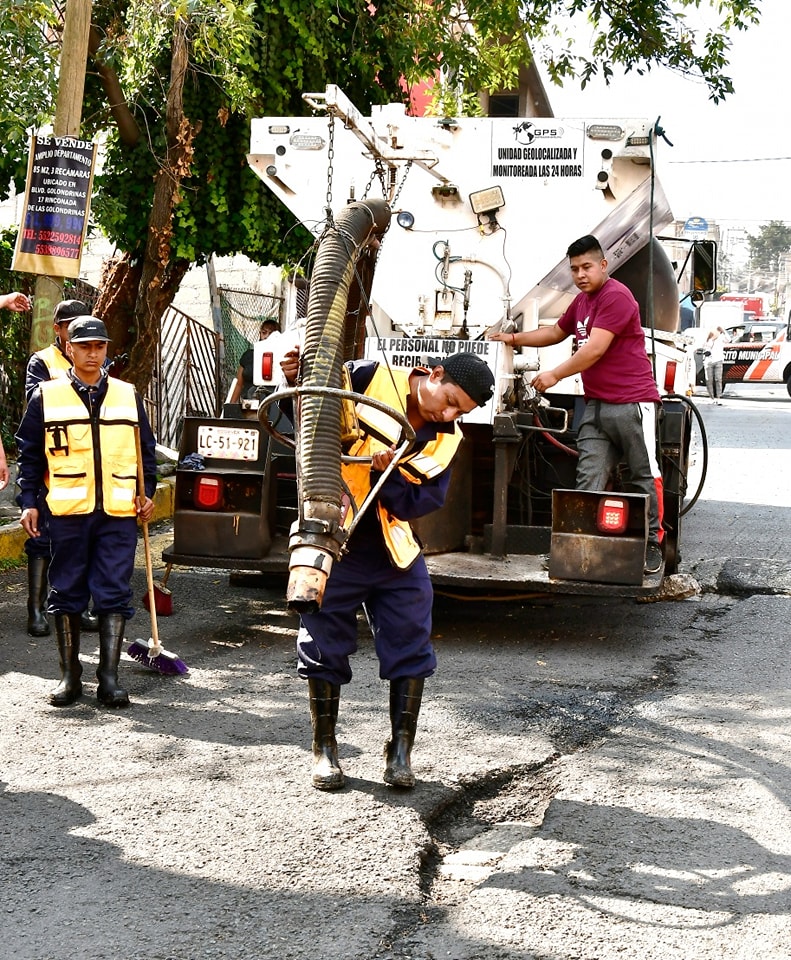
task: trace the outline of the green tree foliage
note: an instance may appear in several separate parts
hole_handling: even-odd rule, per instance
[[[748,240],[753,269],[776,273],[781,261],[791,253],[791,227],[781,221],[772,221],[760,227],[757,235],[748,235]]]
[[[51,120],[54,110],[57,76],[56,70],[60,51],[57,32],[57,20],[52,3],[41,0],[4,0],[0,5],[0,35],[3,39],[0,49],[0,199],[8,198],[12,183],[18,193],[24,187],[27,165],[27,151],[30,131]]]
[[[254,27],[231,52],[247,86],[247,101],[243,104],[229,96],[228,87],[215,72],[207,52],[202,60],[194,48],[189,77],[184,87],[184,114],[198,128],[189,175],[182,181],[174,214],[173,256],[199,263],[211,254],[245,253],[257,262],[279,262],[299,257],[308,239],[305,231],[293,231],[293,220],[250,169],[246,159],[249,148],[249,116],[306,113],[301,94],[305,90],[323,90],[328,82],[336,82],[360,102],[382,102],[401,95],[397,83],[398,73],[386,56],[371,55],[375,23],[361,4],[345,0],[257,0],[252,11]],[[146,198],[150,196],[152,179],[165,152],[163,77],[170,73],[168,37],[163,33],[155,49],[150,38],[146,52],[153,67],[148,71],[124,69],[126,55],[118,57],[126,25],[116,6],[114,19],[103,27],[107,38],[102,48],[115,51],[107,63],[118,71],[128,104],[142,136],[130,146],[111,128],[104,171],[98,179],[93,209],[102,227],[122,250],[142,251],[148,230]],[[90,87],[92,124],[98,129],[106,125],[104,91],[95,83]],[[125,4],[127,14],[136,5]]]
[[[553,83],[579,82],[583,87],[598,74],[609,82],[617,68],[642,74],[661,66],[704,81],[715,103],[734,91],[727,70],[732,34],[758,22],[760,6],[751,0],[720,0],[710,3],[693,0],[509,0],[466,0],[463,5],[453,0],[386,0],[377,6],[378,29],[387,39],[391,52],[409,81],[422,80],[440,62],[447,78],[469,90],[491,90],[513,87],[520,66],[535,57],[544,67]],[[709,27],[693,26],[702,22],[702,11]]]

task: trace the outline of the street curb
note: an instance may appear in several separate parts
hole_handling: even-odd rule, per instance
[[[27,538],[25,533],[17,521],[0,525],[0,562],[20,562],[25,559],[24,544]],[[170,477],[158,482],[154,497],[154,514],[150,523],[154,523],[172,517],[174,509],[174,497],[175,479]]]

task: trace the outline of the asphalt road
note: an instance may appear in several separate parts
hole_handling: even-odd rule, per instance
[[[386,695],[364,624],[352,683],[343,692],[339,725],[341,758],[351,782],[340,794],[324,794],[310,788],[309,723],[304,686],[294,677],[294,618],[284,610],[281,585],[232,584],[221,571],[176,570],[171,579],[176,614],[159,622],[163,642],[191,665],[188,678],[163,677],[127,660],[121,666],[134,706],[117,714],[98,708],[92,694],[95,634],[82,644],[89,694],[67,711],[45,703],[57,671],[53,643],[25,635],[23,572],[0,574],[0,822],[4,955],[25,960],[61,957],[136,960],[323,958],[330,960],[655,960],[786,959],[791,941],[791,763],[788,624],[791,619],[790,401],[784,390],[737,388],[721,408],[700,401],[711,453],[705,493],[684,522],[682,570],[699,581],[702,591],[688,600],[645,603],[579,600],[466,603],[438,597],[434,620],[440,671],[427,685],[413,761],[419,783],[413,792],[395,792],[381,784],[381,748],[387,732]],[[148,637],[143,610],[129,624],[129,639]],[[168,528],[158,529],[157,549],[169,540]]]

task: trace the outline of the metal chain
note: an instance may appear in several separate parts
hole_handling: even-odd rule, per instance
[[[403,175],[400,182],[390,203],[390,206],[394,208],[410,171],[412,166],[413,160],[408,160],[405,167]]]
[[[363,200],[367,199],[370,189],[376,177],[377,172],[376,165],[375,165],[372,171],[369,179],[363,192],[361,199]]]
[[[385,198],[394,190],[392,186],[388,189],[385,182],[384,165],[380,159],[376,159],[374,169],[365,188],[361,199],[367,199],[371,187],[378,174],[382,188],[383,194]],[[412,166],[413,160],[408,160],[405,166],[403,175],[400,181],[396,187],[391,199],[388,201],[390,206],[394,207],[403,188],[404,184]]]
[[[334,168],[334,161],[335,149],[334,145],[335,119],[334,113],[329,112],[328,150],[327,155],[328,164],[327,169],[327,178],[326,207],[325,211],[326,223],[325,230],[331,228],[333,223],[332,204],[332,195]]]
[[[374,159],[374,168],[363,193],[362,200],[367,199],[370,189],[374,181],[378,176],[382,189],[383,198],[387,196],[387,192],[385,183],[384,166],[382,159],[378,157]]]

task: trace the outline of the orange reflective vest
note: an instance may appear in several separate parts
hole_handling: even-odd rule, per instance
[[[99,412],[98,425],[100,473],[96,465],[92,424],[88,410],[68,379],[55,379],[40,384],[43,410],[46,455],[48,463],[48,487],[47,502],[54,516],[89,514],[97,507],[96,486],[100,475],[102,487],[102,509],[111,516],[136,517],[135,499],[137,492],[137,464],[134,428],[138,423],[138,411],[134,386],[109,377],[107,392]]]
[[[408,482],[418,483],[436,477],[449,467],[463,437],[458,424],[454,423],[452,431],[437,433],[434,439],[418,444],[400,460],[397,468]],[[352,456],[369,456],[387,449],[400,441],[401,427],[395,419],[366,404],[358,403],[356,407],[358,437],[347,452]],[[393,564],[400,569],[408,569],[418,557],[421,549],[409,523],[390,514],[378,501],[376,507],[386,546]],[[389,370],[380,364],[364,394],[374,398],[401,412],[406,411],[409,392],[409,371],[397,369]],[[370,464],[351,463],[342,465],[342,476],[357,509],[371,490]],[[346,525],[352,521],[350,510],[346,517]]]

